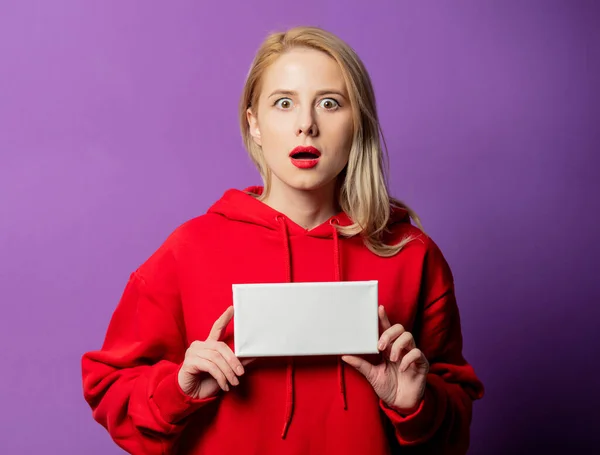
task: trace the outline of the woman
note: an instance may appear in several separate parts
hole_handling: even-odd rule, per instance
[[[157,251],[131,276],[109,326],[102,350],[86,353],[82,360],[84,393],[96,419],[120,447],[134,454],[188,453],[193,454],[386,454],[403,445],[406,453],[466,453],[473,400],[482,397],[483,387],[462,354],[462,336],[451,271],[437,245],[409,221],[420,222],[409,209],[389,196],[383,172],[384,159],[373,92],[369,76],[356,54],[340,39],[320,29],[301,27],[269,36],[258,51],[246,81],[241,104],[241,126],[245,144],[265,184],[242,191],[229,189],[206,213],[179,226]],[[379,280],[380,356],[373,358],[351,356],[240,360],[233,354],[232,283],[335,281]]]

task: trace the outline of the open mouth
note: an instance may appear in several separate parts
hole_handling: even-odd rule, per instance
[[[314,147],[310,146],[304,147],[305,146],[300,146],[295,148],[291,151],[289,155],[292,159],[297,160],[313,160],[318,159],[321,155],[320,151]]]
[[[317,166],[321,155],[320,151],[314,147],[310,146],[300,146],[295,148],[291,151],[289,155],[293,165],[300,169],[311,169]]]
[[[315,153],[307,152],[297,152],[299,153],[294,153],[290,156],[294,159],[301,160],[308,160],[315,159],[319,158],[319,155]]]

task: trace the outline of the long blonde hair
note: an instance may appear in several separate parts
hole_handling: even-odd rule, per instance
[[[294,48],[308,48],[324,52],[339,64],[347,87],[353,112],[354,134],[348,165],[341,175],[338,198],[340,207],[353,221],[353,225],[337,227],[340,234],[348,238],[360,234],[368,248],[377,255],[386,257],[395,255],[415,237],[407,236],[395,245],[385,244],[383,239],[390,220],[391,211],[394,207],[405,209],[420,229],[424,230],[416,213],[405,204],[389,195],[387,178],[388,168],[388,153],[379,122],[371,79],[363,63],[353,49],[337,36],[317,27],[296,27],[284,32],[271,33],[264,41],[257,52],[247,76],[239,107],[241,130],[245,146],[252,160],[260,172],[264,185],[264,192],[268,194],[271,177],[260,148],[252,139],[247,118],[247,110],[257,105],[261,77],[266,69],[282,54]]]

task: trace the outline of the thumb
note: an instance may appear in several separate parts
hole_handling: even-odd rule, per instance
[[[212,340],[217,341],[221,339],[222,334],[233,317],[233,306],[229,306],[223,314],[217,319],[213,325],[208,337],[207,340]]]
[[[244,358],[240,360],[243,366],[246,366],[250,364],[256,360],[256,358]]]
[[[342,360],[356,369],[371,383],[372,383],[373,370],[374,368],[372,364],[365,360],[359,357],[353,356],[342,356]]]

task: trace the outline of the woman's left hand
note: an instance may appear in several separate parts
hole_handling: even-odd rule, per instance
[[[364,375],[380,399],[390,407],[404,414],[409,414],[418,408],[424,395],[427,375],[429,371],[429,364],[423,353],[417,348],[412,334],[406,331],[403,326],[399,324],[391,325],[383,306],[379,306],[379,318],[383,331],[378,344],[379,351],[383,352],[384,362],[374,365],[359,357],[353,356],[342,356],[342,360],[355,368]]]

